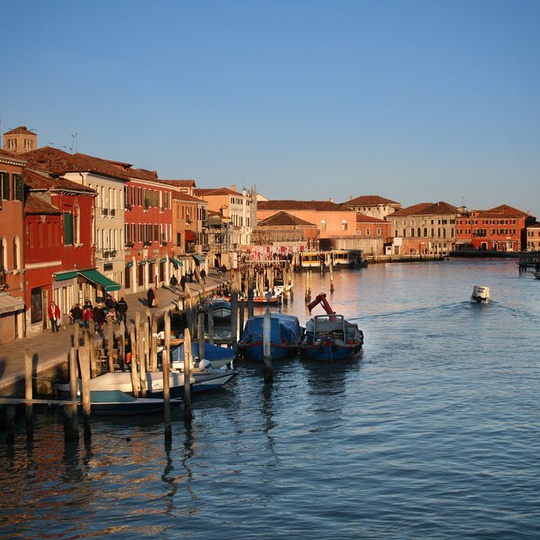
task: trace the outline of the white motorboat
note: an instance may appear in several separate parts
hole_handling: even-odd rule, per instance
[[[489,287],[485,286],[480,286],[476,285],[473,289],[473,292],[471,296],[471,303],[488,303],[491,299]]]

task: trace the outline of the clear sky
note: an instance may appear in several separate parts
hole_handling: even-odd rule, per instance
[[[254,187],[266,197],[344,201],[362,195],[377,194],[407,206],[421,202],[446,202],[483,210],[504,203],[540,216],[540,1],[534,0],[103,0],[21,0],[2,3],[0,113],[2,133],[23,124],[35,130],[40,144],[131,163],[136,167],[156,170],[163,179],[194,179],[199,187]]]

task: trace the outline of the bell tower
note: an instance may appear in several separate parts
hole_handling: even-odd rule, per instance
[[[25,126],[20,126],[3,134],[3,146],[4,150],[17,154],[21,154],[27,152],[37,149],[37,135],[30,130]]]

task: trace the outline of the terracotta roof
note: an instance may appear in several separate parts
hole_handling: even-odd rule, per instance
[[[13,129],[5,133],[4,135],[19,134],[32,135],[36,135],[25,126],[20,126],[18,127]]]
[[[9,161],[16,162],[17,165],[23,165],[27,162],[21,158],[19,154],[17,154],[7,151],[3,149],[0,149],[0,160],[5,161]]]
[[[96,191],[92,188],[77,183],[62,177],[54,177],[42,171],[37,171],[26,168],[23,175],[24,186],[30,190],[65,191],[95,195]]]
[[[20,155],[26,160],[32,168],[52,173],[52,174],[61,175],[71,172],[87,172],[124,180],[135,178],[147,180],[157,180],[157,173],[154,171],[148,171],[144,169],[134,169],[127,163],[99,158],[80,153],[70,154],[58,149],[50,147],[44,147]]]
[[[60,215],[63,213],[59,209],[55,207],[40,197],[36,194],[30,192],[26,198],[24,209],[25,214],[43,214],[56,215]]]
[[[514,218],[528,216],[529,214],[527,213],[507,205],[505,204],[486,210],[479,210],[474,213],[478,216],[480,216],[483,218]]]
[[[258,227],[287,226],[287,227],[302,226],[308,226],[315,227],[316,225],[283,211],[281,211],[265,219],[258,222]]]
[[[341,203],[342,206],[350,205],[359,206],[366,206],[389,205],[396,205],[401,206],[400,203],[393,201],[377,195],[367,195],[365,196],[360,196]]]
[[[361,213],[357,213],[356,216],[356,222],[358,223],[360,222],[365,223],[369,222],[370,223],[388,223],[388,221],[386,220],[370,216],[365,215]]]
[[[419,203],[397,211],[394,213],[387,216],[392,219],[397,217],[413,215],[434,215],[455,214],[459,213],[457,207],[441,201],[436,203]]]
[[[168,184],[177,187],[190,187],[195,188],[196,184],[195,180],[177,179],[179,180],[171,179],[160,179],[160,182]]]
[[[203,203],[208,204],[208,202],[204,201],[200,198],[189,195],[190,194],[174,191],[172,193],[172,198],[175,200],[180,200],[184,201],[189,202]]]
[[[319,211],[346,211],[339,205],[330,201],[306,201],[284,200],[270,200],[268,201],[262,201],[258,202],[258,210],[280,210],[287,211],[296,210]]]
[[[238,196],[243,194],[232,190],[228,188],[221,188],[200,188],[194,189],[195,195],[200,197],[209,196],[234,195]]]

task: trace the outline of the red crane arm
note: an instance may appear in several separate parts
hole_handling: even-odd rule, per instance
[[[311,314],[312,309],[318,305],[318,304],[322,304],[323,307],[327,314],[331,315],[336,313],[332,310],[332,309],[328,302],[326,298],[326,294],[324,293],[320,293],[308,306],[309,311]]]

